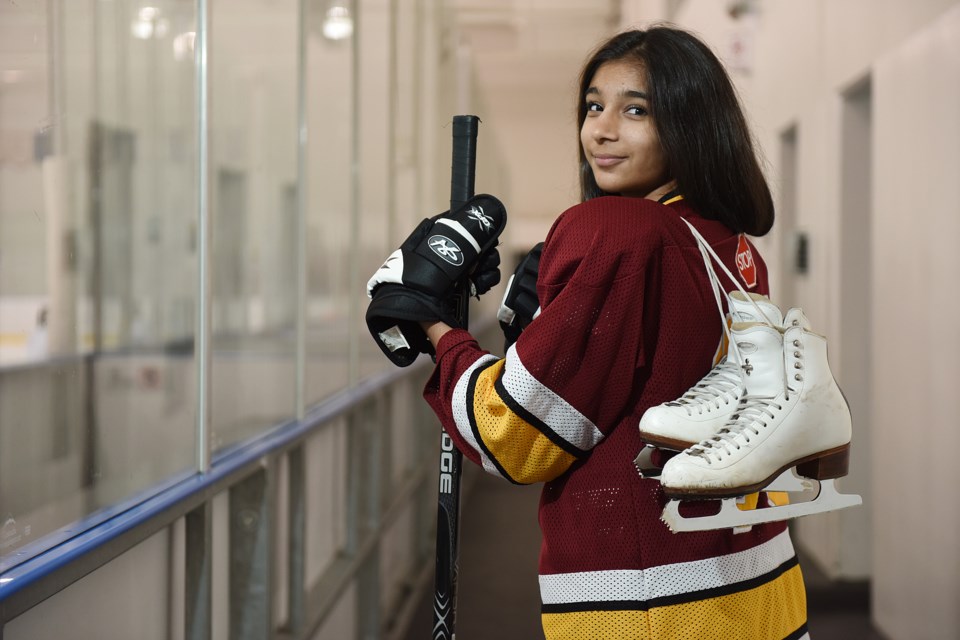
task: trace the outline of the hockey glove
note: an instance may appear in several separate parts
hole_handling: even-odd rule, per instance
[[[519,263],[514,273],[507,282],[506,289],[498,314],[498,318],[505,337],[505,350],[509,348],[519,337],[522,332],[540,312],[536,288],[536,284],[539,268],[539,264],[543,243],[538,243]]]
[[[499,267],[501,262],[499,252],[495,247],[486,251],[479,257],[476,268],[469,276],[470,284],[470,294],[478,298],[481,295],[486,293],[500,282],[501,276]]]
[[[498,199],[488,195],[477,195],[456,210],[423,220],[398,249],[392,253],[368,282],[367,292],[372,301],[366,313],[367,327],[385,355],[398,366],[408,366],[421,353],[433,354],[433,349],[419,323],[439,320],[456,327],[456,301],[451,298],[458,282],[469,280],[470,293],[475,294],[485,292],[499,280],[499,258],[495,246],[506,224],[506,211]]]

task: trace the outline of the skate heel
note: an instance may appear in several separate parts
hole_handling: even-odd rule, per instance
[[[849,451],[850,445],[846,444],[819,454],[816,458],[796,465],[797,474],[803,477],[819,480],[839,478],[847,475],[849,464]]]

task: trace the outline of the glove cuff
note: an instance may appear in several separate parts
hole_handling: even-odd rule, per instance
[[[396,366],[405,367],[413,363],[420,353],[434,355],[435,351],[419,322],[441,321],[456,327],[454,310],[438,300],[421,292],[398,285],[382,284],[375,291],[372,302],[368,307],[365,318],[370,333],[382,351]]]

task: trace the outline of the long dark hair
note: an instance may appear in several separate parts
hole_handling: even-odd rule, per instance
[[[766,234],[774,223],[774,207],[770,191],[755,154],[751,136],[735,90],[722,64],[706,45],[690,33],[666,26],[658,26],[643,30],[632,30],[618,34],[600,46],[592,55],[581,72],[578,112],[578,136],[587,115],[586,93],[598,68],[604,63],[617,60],[635,61],[646,73],[651,112],[666,159],[668,172],[687,202],[702,216],[721,221],[732,230],[758,236]],[[609,194],[599,189],[578,137],[582,201]]]

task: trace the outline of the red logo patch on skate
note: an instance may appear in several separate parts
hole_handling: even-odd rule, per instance
[[[757,284],[757,269],[750,245],[747,241],[745,235],[740,234],[736,255],[736,264],[743,281],[748,288],[754,288]]]

